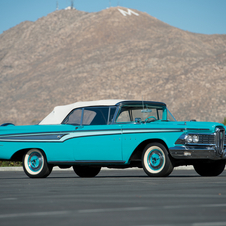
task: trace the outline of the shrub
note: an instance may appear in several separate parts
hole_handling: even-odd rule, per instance
[[[17,162],[9,161],[0,161],[0,167],[7,167],[18,166],[22,166],[22,162],[18,162],[17,160]]]
[[[226,117],[225,117],[223,122],[222,122],[225,126],[226,124]]]

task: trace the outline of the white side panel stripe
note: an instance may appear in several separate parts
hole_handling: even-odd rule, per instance
[[[157,129],[151,130],[153,129],[148,130],[146,129],[136,130],[130,129],[132,130],[117,130],[95,131],[91,131],[69,132],[65,132],[66,135],[59,139],[54,140],[42,139],[16,139],[17,136],[11,135],[8,136],[12,138],[10,140],[9,138],[5,139],[0,137],[0,141],[15,142],[63,142],[69,139],[82,137],[97,136],[114,135],[131,134],[150,133],[155,133],[174,132],[179,132],[182,130],[178,129],[168,129],[160,130],[162,129]],[[25,134],[27,135],[22,135],[25,136],[34,136],[34,134]],[[49,133],[45,135],[48,135],[52,133]],[[44,134],[41,135],[45,136]],[[59,133],[62,134],[62,133],[63,132]]]

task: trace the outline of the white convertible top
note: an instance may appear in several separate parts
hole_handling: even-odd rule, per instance
[[[93,106],[113,106],[120,102],[124,101],[126,100],[99,100],[97,101],[78,102],[72,104],[60,106],[56,106],[51,113],[44,118],[39,124],[40,125],[46,125],[61,124],[63,120],[73,109],[77,108]]]

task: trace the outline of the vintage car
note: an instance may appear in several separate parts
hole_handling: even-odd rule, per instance
[[[99,100],[101,101],[79,102],[68,105],[55,107],[52,112],[37,125],[19,126],[15,126],[9,123],[0,126],[0,160],[22,161],[24,170],[27,175],[32,178],[38,178],[47,177],[51,172],[53,167],[68,168],[72,166],[76,174],[81,177],[94,177],[100,172],[101,167],[118,168],[138,167],[143,169],[148,176],[159,177],[167,176],[173,171],[174,167],[185,165],[193,165],[197,173],[202,176],[216,176],[222,173],[224,169],[226,156],[225,137],[225,130],[223,125],[219,123],[209,122],[183,121],[176,121],[167,108],[166,104],[160,102],[146,101],[111,100]]]

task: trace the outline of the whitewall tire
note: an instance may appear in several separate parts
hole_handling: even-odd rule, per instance
[[[44,152],[38,149],[29,149],[25,154],[23,158],[23,167],[24,171],[27,175],[28,176],[32,178],[44,178],[48,176],[51,172],[52,170],[52,166],[48,165]]]
[[[160,143],[149,143],[145,148],[142,155],[142,163],[143,169],[148,176],[157,177],[162,177],[167,176],[172,172],[173,168],[172,162],[171,162],[168,151],[166,150],[165,146]]]

